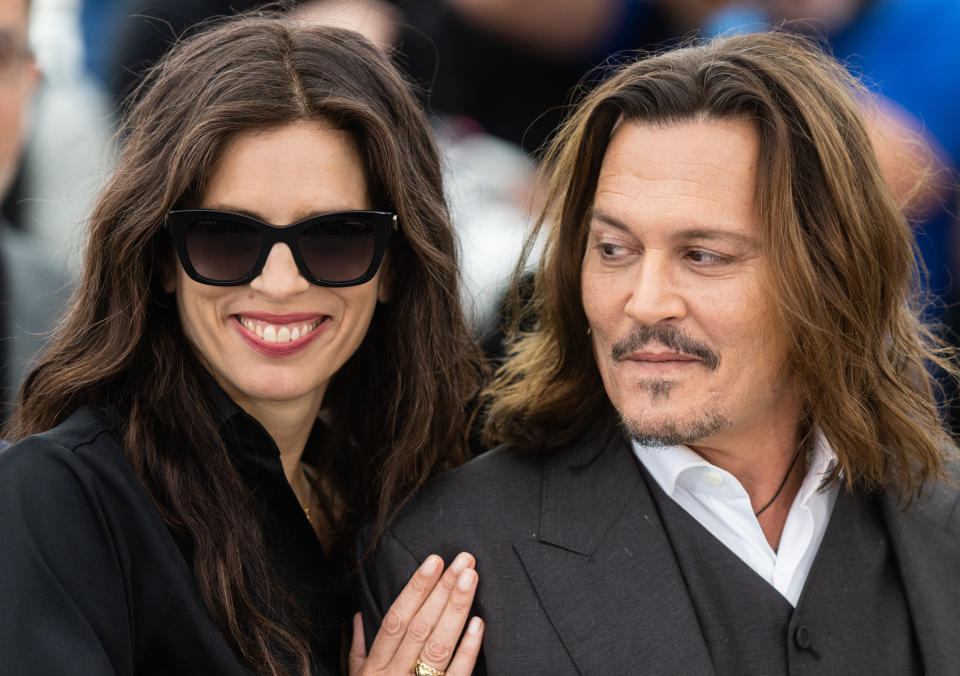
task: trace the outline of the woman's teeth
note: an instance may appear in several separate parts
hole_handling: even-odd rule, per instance
[[[309,322],[302,322],[287,324],[272,324],[257,320],[240,317],[242,325],[267,342],[274,342],[283,343],[298,340],[318,327],[321,321]]]

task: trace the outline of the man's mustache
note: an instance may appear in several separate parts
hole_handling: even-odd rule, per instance
[[[629,334],[618,340],[613,345],[611,351],[614,361],[622,361],[627,355],[640,350],[651,343],[657,343],[679,353],[699,358],[709,370],[715,370],[719,365],[720,359],[719,355],[705,344],[686,335],[678,327],[667,325],[658,325],[650,326],[638,325],[633,327]]]

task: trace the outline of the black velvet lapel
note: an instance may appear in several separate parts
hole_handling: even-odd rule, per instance
[[[899,567],[926,673],[932,675],[955,673],[960,663],[960,495],[955,488],[938,488],[928,491],[904,510],[893,497],[886,495],[881,498],[882,512]]]
[[[581,673],[654,673],[713,674],[709,655],[656,508],[644,484],[630,448],[620,435],[616,435],[597,456],[597,441],[571,446],[545,458],[539,538],[515,542],[514,547],[554,628]]]

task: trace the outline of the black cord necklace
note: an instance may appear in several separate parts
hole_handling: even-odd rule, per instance
[[[768,509],[779,496],[785,486],[794,466],[796,463],[801,451],[803,444],[800,444],[777,491],[767,504],[755,513],[755,517],[759,517],[764,511]]]

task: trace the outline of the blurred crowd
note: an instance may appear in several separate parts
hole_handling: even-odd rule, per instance
[[[778,25],[822,40],[868,87],[873,100],[865,101],[880,162],[914,228],[933,299],[930,318],[960,334],[960,283],[952,282],[960,263],[956,169],[960,163],[960,41],[960,3],[952,0],[518,0],[313,0],[283,4],[306,21],[335,23],[357,29],[388,50],[416,87],[433,119],[445,159],[447,191],[460,240],[466,299],[478,336],[496,335],[500,294],[516,264],[526,232],[536,216],[541,192],[536,175],[537,157],[578,92],[596,80],[599,70],[625,50],[651,50],[700,35],[760,30]],[[178,38],[211,18],[265,6],[256,0],[31,0],[29,41],[21,40],[16,14],[28,0],[0,0],[0,196],[5,196],[0,227],[2,314],[6,401],[21,376],[23,364],[57,316],[80,262],[82,224],[113,160],[115,126],[142,73]]]

